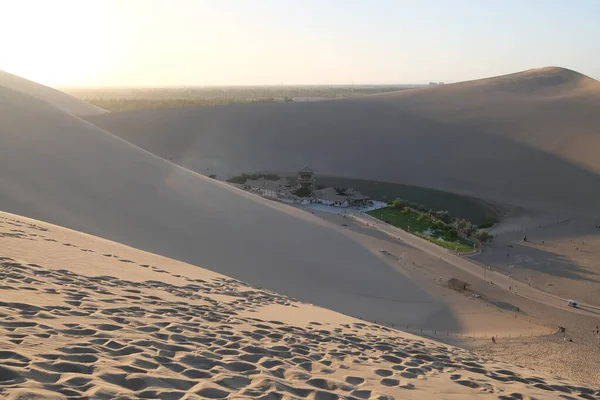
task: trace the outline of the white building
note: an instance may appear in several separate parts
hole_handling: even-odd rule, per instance
[[[328,187],[330,188],[320,189],[313,192],[313,196],[316,197],[317,201],[322,204],[327,205],[339,207],[347,207],[350,205],[348,201],[348,196],[338,194],[337,190],[332,187]]]
[[[329,188],[320,189],[313,192],[313,197],[321,204],[339,207],[359,206],[363,206],[367,204],[370,199],[353,189],[346,189],[342,195],[333,187],[327,187]]]
[[[274,181],[261,178],[257,180],[247,180],[244,184],[244,189],[260,193],[263,197],[272,198],[277,198],[281,196],[288,196],[289,191],[291,187],[291,183],[287,179],[283,178],[279,180]]]

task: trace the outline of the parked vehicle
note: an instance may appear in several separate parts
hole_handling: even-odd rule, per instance
[[[568,306],[575,308],[579,308],[580,306],[578,302],[574,300],[568,300]]]

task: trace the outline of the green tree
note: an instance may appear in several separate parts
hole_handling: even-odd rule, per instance
[[[397,199],[393,201],[390,207],[396,209],[401,209],[403,205],[403,203],[399,200]]]
[[[473,235],[474,237],[482,242],[489,242],[493,240],[493,235],[486,231],[482,230],[477,230]]]

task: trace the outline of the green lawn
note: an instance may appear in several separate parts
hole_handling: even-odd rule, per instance
[[[473,242],[457,237],[453,237],[447,228],[442,229],[433,221],[427,217],[421,220],[418,220],[420,214],[411,211],[405,215],[400,209],[388,207],[386,208],[368,212],[369,215],[423,238],[437,244],[442,247],[461,253],[465,253],[473,251],[474,247]]]

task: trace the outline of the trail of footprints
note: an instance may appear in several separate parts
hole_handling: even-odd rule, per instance
[[[584,387],[566,385],[558,381],[550,383],[538,377],[526,377],[492,366],[469,352],[441,345],[434,347],[422,341],[388,336],[392,329],[367,323],[338,326],[328,329],[315,321],[305,328],[250,317],[248,313],[273,303],[296,308],[298,301],[226,278],[208,280],[184,278],[187,284],[179,286],[158,281],[133,282],[108,276],[89,277],[64,270],[50,270],[35,264],[24,265],[8,257],[0,257],[0,289],[37,292],[56,297],[55,305],[40,307],[32,304],[0,301],[0,397],[15,388],[32,387],[62,394],[66,399],[218,399],[242,397],[270,400],[286,398],[308,398],[320,400],[353,399],[386,399],[391,397],[379,393],[377,387],[393,387],[402,390],[414,390],[428,376],[444,373],[455,383],[479,391],[497,394],[498,399],[526,399],[521,393],[507,393],[497,389],[495,382],[518,382],[550,392],[560,391],[565,399],[600,399],[600,392]],[[2,219],[0,229],[10,224],[10,230],[0,232],[0,236],[33,240],[49,240],[39,233],[32,237],[18,229],[21,224],[43,233],[45,229],[24,223]],[[171,274],[155,266],[138,264],[111,254],[102,254],[139,268],[150,268],[159,273]],[[227,303],[210,299],[209,294],[229,295],[235,300]],[[343,373],[350,365],[362,368],[361,377]],[[32,353],[20,350],[36,348]]]

